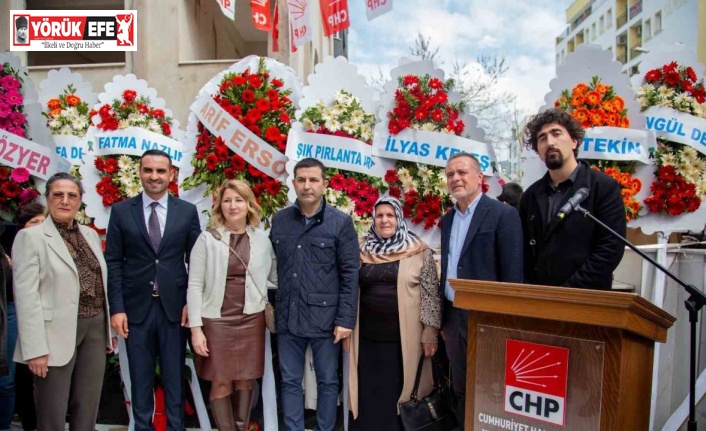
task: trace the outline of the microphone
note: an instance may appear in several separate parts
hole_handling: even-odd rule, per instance
[[[574,194],[560,209],[557,214],[557,219],[562,220],[568,215],[576,209],[589,195],[589,189],[584,187],[577,190]]]

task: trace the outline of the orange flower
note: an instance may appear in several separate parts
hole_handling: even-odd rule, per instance
[[[572,97],[570,104],[572,108],[577,108],[584,104],[584,98],[582,95],[578,95],[574,94]]]
[[[584,95],[589,89],[589,87],[584,83],[578,83],[574,88],[572,92],[575,95]]]
[[[590,112],[585,108],[578,108],[580,109],[576,109],[573,113],[574,118],[576,119],[580,122],[582,122],[588,119]]]
[[[606,125],[609,126],[615,127],[619,126],[620,116],[616,113],[611,113],[613,112],[606,114]]]
[[[620,127],[625,128],[629,128],[630,126],[630,121],[628,117],[622,117]]]
[[[587,128],[593,127],[592,123],[588,120],[580,122],[582,128],[586,129]]]
[[[72,94],[65,96],[66,103],[70,106],[74,106],[78,105],[81,101],[81,99],[77,96],[73,94]]]
[[[616,176],[617,174],[618,176],[619,172],[617,169],[610,167],[608,168],[606,168],[604,172],[605,174],[617,179]]]
[[[621,184],[625,185],[629,185],[630,183],[631,177],[629,173],[624,172],[622,173],[621,174]]]
[[[61,103],[60,99],[56,98],[52,98],[47,102],[47,106],[50,110],[54,110],[59,108],[61,107]]]
[[[596,83],[596,91],[602,95],[606,93],[610,90],[611,87],[607,85],[602,83],[598,83],[597,85]]]
[[[639,178],[633,178],[631,184],[630,182],[630,187],[634,192],[635,193],[639,192],[641,190],[642,186],[641,182]]]
[[[53,109],[49,112],[49,116],[51,117],[54,117],[60,115],[61,111],[61,108],[55,108],[57,109]]]
[[[618,112],[622,111],[625,107],[625,103],[623,98],[619,96],[616,96],[612,101],[614,106],[615,106],[617,112]]]
[[[634,200],[631,202],[630,203],[630,209],[631,209],[633,213],[637,214],[638,213],[640,209],[640,205],[638,201]]]
[[[605,120],[605,115],[602,111],[598,110],[594,110],[590,111],[590,120],[593,126],[601,126],[604,124]]]
[[[602,102],[601,106],[604,111],[608,113],[611,113],[616,112],[616,108],[614,104],[611,100],[607,100]]]
[[[591,91],[586,94],[585,98],[588,104],[594,106],[600,106],[602,97],[601,96],[597,91]]]

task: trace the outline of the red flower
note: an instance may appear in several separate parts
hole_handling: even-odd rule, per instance
[[[270,101],[267,99],[262,98],[264,99],[258,99],[255,104],[258,109],[262,111],[267,111],[270,109],[271,105]]]
[[[249,78],[249,86],[256,89],[261,87],[263,82],[262,81],[257,75],[251,75]]]
[[[267,183],[266,188],[267,191],[270,195],[275,196],[280,193],[281,185],[278,180],[272,180]]]
[[[396,186],[390,186],[390,187],[388,191],[389,195],[398,199],[399,199],[401,195],[401,192],[400,187]]]
[[[244,77],[237,75],[231,78],[231,80],[232,84],[236,86],[241,86],[245,84],[246,83],[246,79]]]
[[[343,190],[346,185],[346,180],[344,176],[339,173],[332,176],[331,177],[329,181],[329,184],[331,188],[338,191]]]
[[[665,73],[664,78],[664,83],[669,86],[672,87],[678,85],[681,81],[681,77],[677,71],[669,71]]]
[[[428,116],[428,111],[422,108],[419,108],[415,110],[414,116],[416,119],[421,121],[426,119]]]
[[[233,167],[226,167],[224,170],[224,176],[229,179],[234,179],[236,175],[236,172]]]
[[[161,123],[161,125],[164,135],[169,136],[171,135],[171,129],[169,124],[165,122]]]
[[[236,154],[232,156],[230,161],[233,168],[234,169],[239,172],[244,171],[246,167],[246,163],[244,159],[239,155]]]
[[[282,81],[278,79],[273,79],[272,78],[271,83],[275,88],[280,88],[284,85]]]
[[[163,118],[165,115],[165,111],[161,109],[153,109],[150,113],[153,117],[158,118]]]
[[[278,140],[280,136],[280,132],[278,128],[275,126],[269,126],[265,131],[265,139],[269,142],[273,142]]]
[[[207,170],[211,171],[215,170],[219,162],[219,161],[218,157],[214,154],[212,153],[207,156],[206,161],[206,166]]]
[[[109,174],[113,174],[117,173],[119,168],[118,167],[117,159],[112,157],[106,159],[105,162],[105,172]]]
[[[649,71],[648,71],[645,76],[645,80],[648,82],[653,83],[651,82],[656,82],[661,78],[662,72],[658,69],[654,69]]]
[[[253,108],[248,111],[246,115],[249,120],[253,123],[257,123],[262,117],[262,113],[259,109],[255,108]]]
[[[415,85],[419,83],[419,79],[417,76],[413,75],[408,75],[404,76],[403,81],[403,82],[405,86],[408,86]]]
[[[241,96],[243,101],[247,103],[252,103],[255,99],[255,95],[253,91],[248,89],[248,90],[243,91],[242,96]]]
[[[435,89],[439,89],[443,88],[443,82],[437,78],[431,78],[428,83],[430,88]]]
[[[8,178],[9,178],[10,173],[10,169],[8,167],[4,166],[0,166],[0,180],[5,180]]]
[[[123,92],[123,99],[128,102],[134,101],[137,95],[136,91],[128,89]]]

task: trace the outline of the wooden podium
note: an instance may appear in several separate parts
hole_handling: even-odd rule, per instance
[[[520,422],[541,423],[508,412],[508,383],[504,384],[509,359],[505,349],[511,350],[506,340],[525,337],[524,341],[537,342],[539,346],[555,343],[540,343],[549,339],[567,347],[581,343],[589,348],[567,348],[568,377],[564,425],[547,424],[541,428],[546,430],[561,429],[576,431],[594,429],[605,431],[647,430],[649,425],[654,342],[666,342],[668,328],[674,323],[675,318],[637,294],[557,287],[453,279],[449,282],[455,291],[454,306],[469,310],[468,323],[467,376],[465,430],[500,429],[493,426],[479,427],[476,421],[481,420],[489,424],[491,420],[512,419]],[[494,416],[482,414],[485,407],[476,409],[476,401],[504,414]],[[489,333],[510,334],[510,338],[490,337]],[[528,401],[524,405],[539,408],[536,403]],[[502,362],[503,370],[494,370],[498,362]],[[518,394],[514,405],[522,403],[522,397]],[[489,378],[494,378],[494,384],[485,384]],[[476,363],[479,355],[483,363]]]

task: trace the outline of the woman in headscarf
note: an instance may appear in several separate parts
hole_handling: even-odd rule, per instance
[[[355,419],[351,424],[351,430],[379,431],[403,430],[397,405],[410,399],[421,354],[425,356],[418,397],[426,396],[433,388],[433,383],[430,357],[437,351],[437,336],[440,325],[440,299],[437,273],[432,251],[419,237],[407,228],[398,199],[384,196],[376,202],[373,214],[374,221],[367,235],[360,240],[361,268],[359,272],[359,305],[358,320],[352,336],[344,341],[344,347],[350,354],[349,382],[350,408]]]

